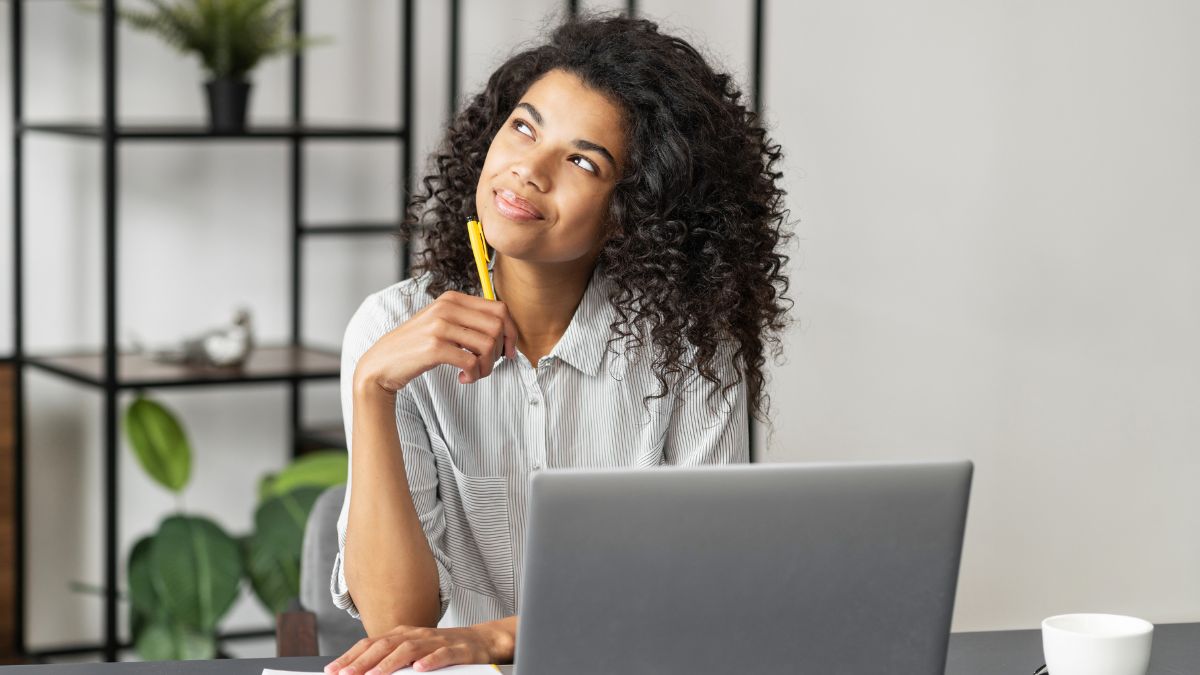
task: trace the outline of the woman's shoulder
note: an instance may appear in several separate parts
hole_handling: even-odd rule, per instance
[[[428,292],[431,274],[425,273],[418,276],[403,280],[376,291],[366,296],[352,316],[347,326],[345,337],[345,343],[364,341],[371,342],[407,321],[416,313],[434,301]]]

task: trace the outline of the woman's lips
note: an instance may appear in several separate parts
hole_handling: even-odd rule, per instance
[[[501,215],[513,221],[526,221],[539,220],[543,218],[542,214],[534,207],[509,190],[494,190],[494,202]]]

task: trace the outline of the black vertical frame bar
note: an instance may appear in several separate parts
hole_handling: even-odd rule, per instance
[[[14,649],[19,656],[27,651],[25,615],[26,545],[24,480],[25,450],[24,425],[24,407],[23,276],[23,135],[21,131],[23,120],[23,0],[11,0],[10,12],[12,157],[13,293],[13,388],[13,473],[14,537]]]
[[[413,147],[415,142],[413,106],[414,76],[413,57],[414,51],[414,9],[412,0],[404,0],[402,7],[401,58],[401,124],[399,144],[401,191],[399,209],[399,222],[403,222],[406,217],[408,204],[412,194],[414,182],[413,159]],[[401,243],[399,259],[399,276],[401,280],[408,278],[410,272],[411,254],[411,241],[405,241]],[[457,13],[458,0],[452,0],[452,12]]]
[[[567,11],[569,17],[574,17],[578,15],[579,11],[579,0],[567,0]]]
[[[105,390],[104,469],[104,541],[103,564],[104,569],[103,638],[105,661],[118,660],[118,605],[117,601],[118,577],[118,463],[117,412],[119,392],[117,385],[118,367],[116,336],[118,311],[117,300],[117,207],[118,185],[116,73],[117,61],[116,0],[104,0],[103,9],[102,63],[103,67],[103,155],[102,159],[104,254],[104,286],[105,304],[104,330]]]
[[[303,255],[301,243],[302,209],[302,195],[304,176],[304,148],[299,134],[294,134],[289,141],[289,174],[288,185],[290,232],[291,272],[290,298],[291,316],[291,346],[298,348],[302,345],[302,290],[301,286]],[[303,125],[303,55],[301,50],[295,50],[292,55],[290,77],[291,83],[290,122],[296,130]],[[302,404],[302,382],[293,379],[289,384],[289,399],[290,419],[287,436],[290,453],[293,458],[299,455],[301,449],[299,435],[303,415]],[[304,27],[304,0],[294,0],[293,29],[295,37],[302,36]]]
[[[763,107],[762,87],[763,75],[763,37],[765,13],[765,0],[754,0],[753,43],[752,65],[753,109],[761,118]]]
[[[763,49],[765,6],[765,0],[754,0],[753,7],[752,71],[752,104],[754,113],[758,116],[760,125],[763,113]],[[757,423],[752,412],[752,408],[748,405],[747,418],[749,457],[751,462],[755,461],[755,446],[757,441],[758,431]]]
[[[636,17],[638,8],[636,0],[626,0],[626,15],[630,17]]]
[[[448,37],[449,51],[448,55],[449,97],[449,107],[447,115],[452,121],[458,112],[460,81],[460,47],[459,43],[461,18],[460,11],[460,0],[450,0],[448,30]],[[410,133],[409,138],[413,138]]]

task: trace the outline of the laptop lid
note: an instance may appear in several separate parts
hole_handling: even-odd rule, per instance
[[[942,673],[944,669],[973,465],[970,461],[728,465],[687,468],[546,470],[532,475],[515,667],[516,675],[662,674],[799,673]]]

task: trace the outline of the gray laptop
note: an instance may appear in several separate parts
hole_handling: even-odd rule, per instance
[[[731,674],[736,673],[941,674],[944,670],[973,465],[970,461],[936,462],[736,465],[677,468],[543,471],[532,476],[515,667],[516,675]]]

